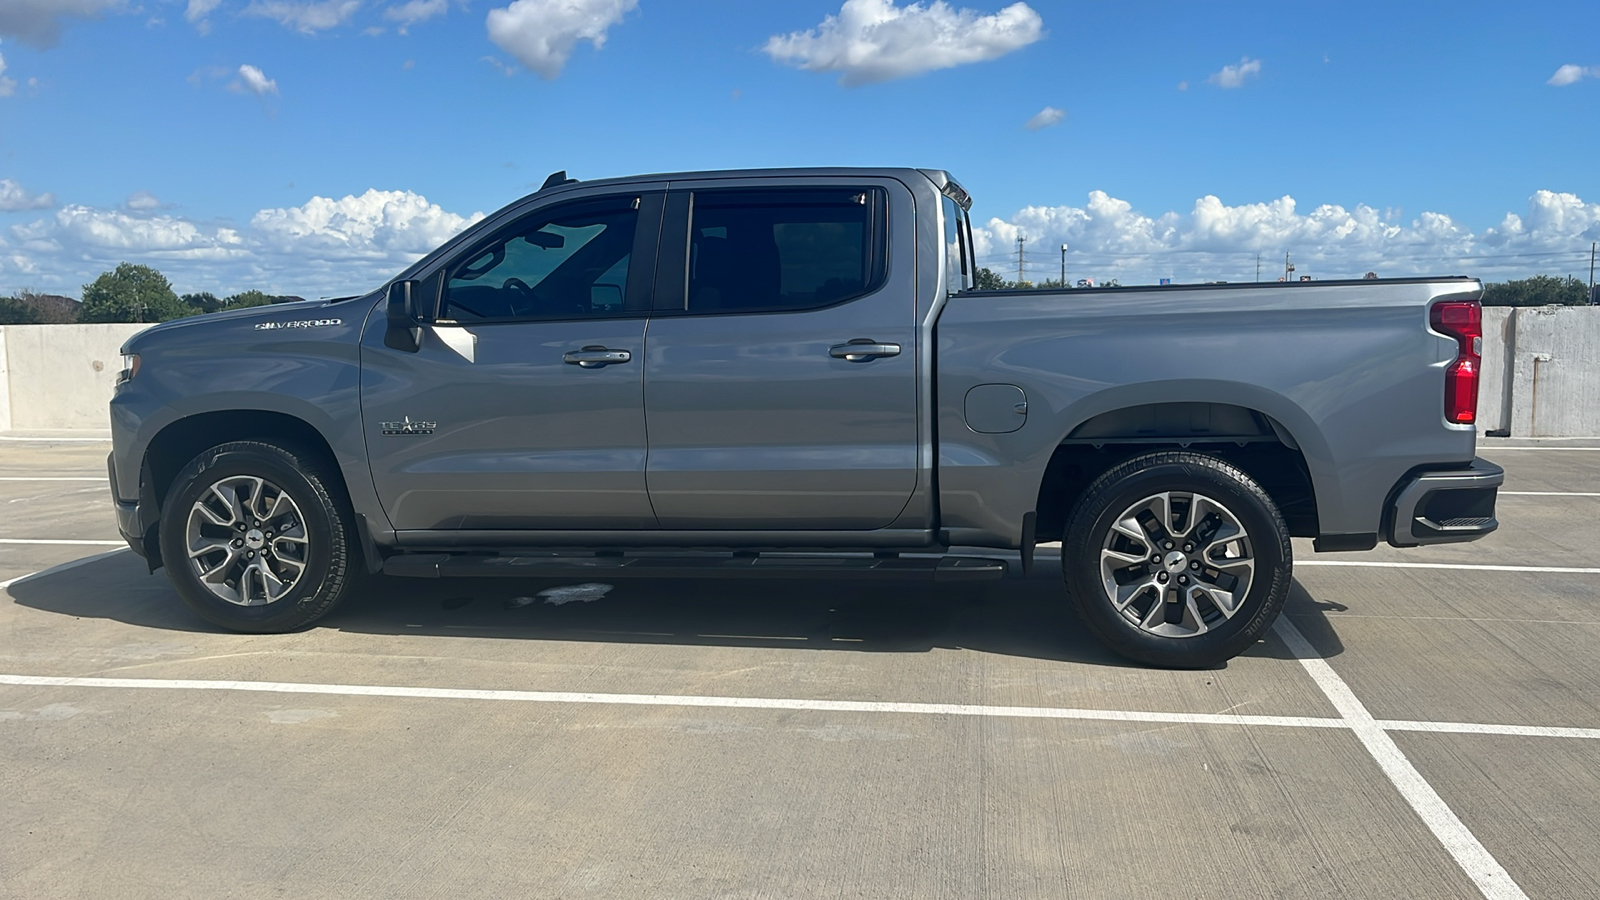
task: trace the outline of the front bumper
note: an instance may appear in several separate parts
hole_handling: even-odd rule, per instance
[[[116,472],[113,457],[108,457],[108,474],[119,533],[133,551],[142,557],[147,556],[141,523],[139,501],[123,501],[117,487]]]
[[[1495,531],[1499,524],[1495,516],[1496,494],[1504,479],[1503,468],[1477,457],[1466,469],[1425,472],[1411,477],[1401,485],[1390,511],[1388,541],[1392,546],[1404,547],[1475,540]]]

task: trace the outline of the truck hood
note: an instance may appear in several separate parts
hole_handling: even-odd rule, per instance
[[[345,297],[338,300],[311,300],[195,315],[162,323],[137,334],[127,340],[120,351],[125,354],[140,352],[140,348],[162,341],[166,337],[181,332],[187,337],[195,336],[195,330],[213,330],[230,332],[243,328],[274,330],[281,328],[314,329],[325,324],[339,324],[352,315],[365,316],[368,306]]]

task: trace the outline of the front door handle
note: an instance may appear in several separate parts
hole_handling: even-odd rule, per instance
[[[600,346],[589,346],[578,350],[565,352],[563,362],[588,369],[599,368],[613,364],[631,362],[631,351],[610,349]]]
[[[878,358],[898,356],[902,347],[896,343],[882,343],[867,339],[853,339],[849,343],[831,346],[829,353],[831,357],[852,362],[864,362]]]

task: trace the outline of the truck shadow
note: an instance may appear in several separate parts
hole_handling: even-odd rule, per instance
[[[1058,562],[1043,559],[1032,576],[966,586],[848,581],[784,581],[684,579],[594,581],[471,578],[439,580],[376,578],[315,626],[351,633],[650,644],[904,653],[959,649],[1110,667],[1133,665],[1104,649],[1076,618],[1063,597]],[[10,586],[9,593],[17,604],[65,616],[106,619],[167,631],[215,633],[222,631],[191,613],[176,596],[163,573],[147,574],[142,560],[124,553],[29,577]],[[1295,583],[1287,610],[1307,637],[1327,656],[1343,650],[1316,600]],[[1293,656],[1274,634],[1245,653],[1254,657],[1287,658]]]

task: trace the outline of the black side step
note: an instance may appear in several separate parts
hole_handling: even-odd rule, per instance
[[[384,575],[429,578],[462,576],[560,578],[726,578],[749,579],[776,578],[856,578],[882,580],[955,582],[1003,579],[1009,570],[1005,559],[951,556],[932,557],[796,556],[695,556],[673,557],[573,556],[482,556],[416,553],[391,556],[383,562]]]

